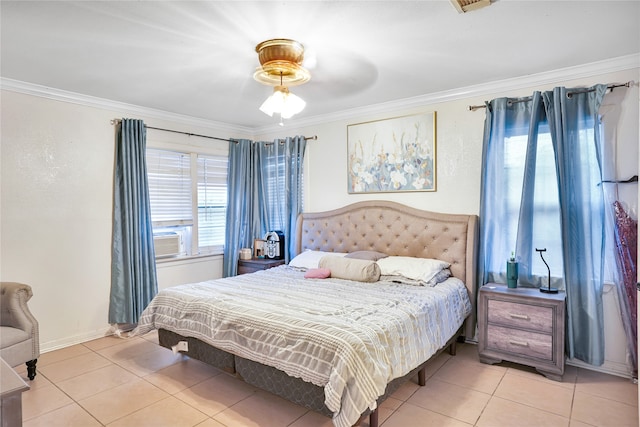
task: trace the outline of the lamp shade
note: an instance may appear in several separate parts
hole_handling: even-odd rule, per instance
[[[264,101],[260,108],[261,111],[272,117],[274,113],[279,113],[283,119],[287,119],[300,112],[305,108],[306,102],[299,97],[289,92],[288,88],[283,86],[276,86],[272,95]]]

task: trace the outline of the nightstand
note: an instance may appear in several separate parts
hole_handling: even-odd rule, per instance
[[[490,364],[499,363],[504,360],[534,367],[540,373],[553,380],[562,381],[565,363],[565,293],[549,294],[540,292],[537,288],[510,288],[501,284],[489,283],[480,288],[478,306],[478,320],[479,336],[478,349],[481,362]]]
[[[238,269],[237,273],[238,275],[256,272],[256,271],[269,269],[277,266],[282,265],[285,263],[284,259],[255,258],[247,260],[238,260]]]

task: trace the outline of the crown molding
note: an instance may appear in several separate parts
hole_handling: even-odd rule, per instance
[[[0,78],[0,89],[65,102],[114,111],[120,114],[126,113],[134,115],[175,122],[189,126],[195,126],[213,130],[219,132],[223,132],[229,135],[252,135],[254,131],[252,128],[231,125],[226,123],[213,121],[169,112],[101,98],[30,83],[6,78]]]
[[[289,121],[291,126],[300,127],[310,126],[399,110],[405,110],[418,107],[505,92],[536,86],[554,84],[560,81],[587,78],[608,73],[640,68],[640,53],[634,54],[562,69],[470,86],[377,104]],[[230,134],[237,134],[249,136],[266,133],[281,132],[282,127],[275,125],[254,128],[237,126],[228,124],[115,101],[0,77],[0,89],[67,102],[130,114],[171,121],[191,126],[196,126]]]
[[[290,120],[291,125],[297,127],[303,127],[373,115],[418,107],[499,93],[503,93],[531,87],[555,84],[562,81],[587,78],[604,74],[635,69],[640,69],[640,53],[596,62],[540,73],[464,87],[376,104],[297,120]],[[253,129],[257,134],[277,132],[283,128],[274,125]]]

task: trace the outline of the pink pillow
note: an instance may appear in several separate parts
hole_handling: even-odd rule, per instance
[[[308,269],[305,274],[303,278],[310,278],[323,279],[327,278],[331,276],[331,272],[329,269],[325,268],[314,268],[312,269]]]

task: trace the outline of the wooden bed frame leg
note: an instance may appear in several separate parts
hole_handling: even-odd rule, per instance
[[[378,408],[375,409],[375,410],[370,413],[369,420],[369,427],[378,427],[378,421],[379,423],[378,416]]]
[[[425,386],[426,384],[426,367],[422,367],[418,372],[418,382],[419,386]]]
[[[455,356],[456,355],[457,347],[457,340],[455,340],[450,344],[449,349],[449,353],[451,356]]]

